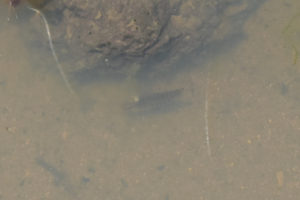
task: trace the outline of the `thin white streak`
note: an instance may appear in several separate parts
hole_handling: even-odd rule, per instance
[[[209,103],[208,95],[209,91],[209,79],[208,76],[206,81],[205,98],[205,108],[204,115],[205,125],[204,127],[206,139],[206,143],[208,156],[211,156],[210,138],[209,135],[209,125],[208,118],[209,106],[208,102]]]
[[[44,22],[48,37],[49,44],[52,54],[57,65],[57,67],[61,75],[64,82],[65,82],[66,86],[71,93],[75,93],[74,92],[63,70],[61,65],[58,60],[58,58],[53,45],[52,38],[49,26],[46,18],[43,13],[36,9],[31,7],[28,7],[28,9],[32,10],[41,16],[41,17],[43,21]]]

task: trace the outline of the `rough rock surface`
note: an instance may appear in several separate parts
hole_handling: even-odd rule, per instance
[[[50,22],[53,39],[56,44],[63,44],[64,48],[57,47],[60,59],[68,63],[67,71],[75,73],[92,72],[93,74],[111,72],[130,74],[135,74],[150,68],[149,73],[168,72],[176,62],[195,51],[203,50],[209,45],[225,40],[236,32],[241,32],[242,25],[245,20],[263,1],[259,0],[138,0],[91,0],[87,1],[79,0],[49,0],[42,9]]]

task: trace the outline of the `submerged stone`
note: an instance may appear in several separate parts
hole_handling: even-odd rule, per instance
[[[208,48],[217,48],[223,42],[234,36],[242,33],[241,28],[244,22],[263,1],[259,0],[158,0],[91,0],[87,1],[77,0],[54,0],[47,3],[42,10],[50,22],[54,44],[61,44],[56,47],[61,61],[65,62],[67,72],[82,75],[86,72],[93,74],[93,78],[101,74],[112,73],[130,75],[142,74],[151,77],[158,74],[171,72],[179,61],[192,54],[199,55]]]

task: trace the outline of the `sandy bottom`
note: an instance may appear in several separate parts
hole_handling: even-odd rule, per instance
[[[220,54],[202,66],[197,66],[176,75],[171,79],[158,81],[150,86],[141,88],[137,81],[130,79],[120,82],[96,83],[85,85],[74,85],[75,94],[71,94],[65,86],[57,70],[50,52],[37,52],[35,48],[28,47],[22,36],[22,28],[16,23],[7,21],[7,6],[1,4],[0,43],[0,199],[11,200],[54,199],[59,200],[73,199],[176,200],[188,199],[190,200],[289,199],[293,200],[300,196],[300,69],[300,62],[295,62],[296,51],[292,44],[297,44],[298,40],[291,31],[296,30],[297,23],[289,25],[292,19],[300,13],[300,3],[296,1],[273,0],[266,3],[246,22],[244,30],[247,37],[231,50]],[[282,34],[287,26],[292,26],[288,36]],[[145,88],[152,88],[150,92]]]

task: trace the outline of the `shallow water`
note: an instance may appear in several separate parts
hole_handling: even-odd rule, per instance
[[[292,23],[289,34],[282,34],[293,18],[299,14],[300,3],[296,1],[273,0],[265,3],[247,21],[243,29],[245,37],[229,50],[223,50],[216,56],[208,55],[209,59],[204,63],[196,60],[186,65],[196,65],[169,78],[156,80],[155,83],[141,82],[131,77],[118,81],[114,79],[80,85],[71,79],[75,94],[69,92],[60,76],[50,51],[37,45],[48,42],[23,33],[41,22],[39,18],[21,19],[7,21],[8,11],[7,5],[0,3],[0,96],[0,199],[161,199],[165,200],[178,199],[205,199],[209,200],[226,199],[298,199],[300,188],[300,162],[299,158],[300,146],[300,63],[295,61],[295,49],[290,41],[297,45],[300,40],[290,32],[297,29],[297,23]],[[205,116],[207,120],[211,154],[209,154],[205,129]],[[207,100],[207,114],[205,108],[205,100]],[[41,35],[46,34],[45,30],[41,30]]]

